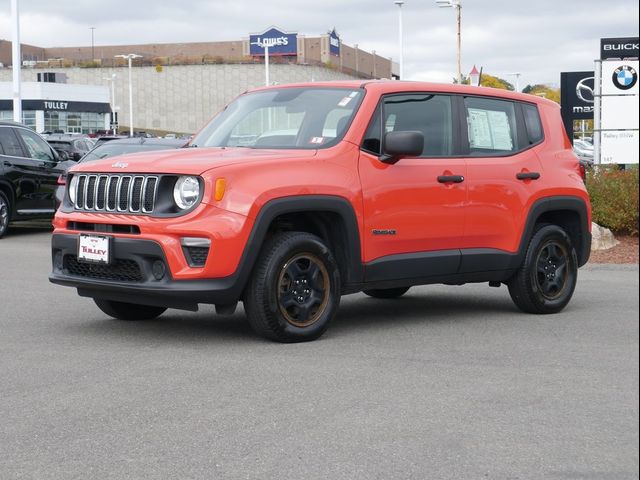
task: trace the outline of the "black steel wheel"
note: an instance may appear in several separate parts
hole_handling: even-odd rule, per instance
[[[10,220],[11,212],[11,206],[8,199],[4,193],[0,191],[0,239],[7,232]]]
[[[399,288],[376,289],[366,290],[362,291],[367,295],[374,298],[385,299],[390,299],[397,298],[405,294],[411,287],[397,287]]]
[[[282,342],[302,342],[316,339],[326,331],[339,306],[340,294],[340,278],[337,265],[330,251],[320,238],[312,234],[301,232],[285,232],[277,234],[265,244],[258,259],[244,296],[244,305],[248,320],[254,330],[260,335],[270,339]]]
[[[567,305],[573,294],[577,281],[577,274],[578,268],[577,255],[570,238],[563,229],[555,225],[546,225],[539,228],[533,236],[529,244],[523,263],[517,272],[508,283],[510,295],[516,305],[525,312],[530,313],[546,314],[559,312]]]
[[[114,318],[121,320],[133,321],[138,320],[150,320],[156,318],[166,311],[167,308],[163,307],[152,306],[120,302],[110,300],[94,298],[94,301],[99,308],[106,314]]]

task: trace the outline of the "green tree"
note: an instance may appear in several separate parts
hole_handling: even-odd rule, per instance
[[[533,85],[527,85],[521,92],[525,93],[544,97],[557,103],[560,103],[560,90],[551,87],[547,85],[541,84],[537,84]]]
[[[514,92],[514,87],[511,83],[501,78],[484,73],[483,72],[481,80],[481,86],[509,90]]]

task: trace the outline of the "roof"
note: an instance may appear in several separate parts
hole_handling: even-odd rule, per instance
[[[385,94],[405,92],[423,92],[486,96],[491,96],[520,101],[558,106],[558,104],[542,97],[507,90],[488,87],[478,87],[465,85],[411,81],[385,80],[350,80],[348,81],[330,81],[287,84],[256,88],[250,91],[259,91],[271,89],[286,88],[350,88],[355,89],[362,88],[381,95]]]

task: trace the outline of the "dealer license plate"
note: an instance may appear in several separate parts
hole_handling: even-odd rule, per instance
[[[111,238],[106,236],[80,234],[78,245],[78,261],[84,262],[106,264],[110,263],[110,242]]]

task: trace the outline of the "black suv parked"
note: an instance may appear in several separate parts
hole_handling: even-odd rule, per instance
[[[70,166],[65,162],[61,162],[60,156],[43,138],[32,130],[20,124],[12,122],[0,122],[0,238],[6,233],[10,221],[28,220],[53,217],[55,210],[54,196],[58,177]]]
[[[55,134],[45,137],[47,142],[57,151],[62,158],[68,157],[69,160],[77,161],[81,158],[95,146],[91,139],[83,137],[76,137],[68,135],[57,135]]]

